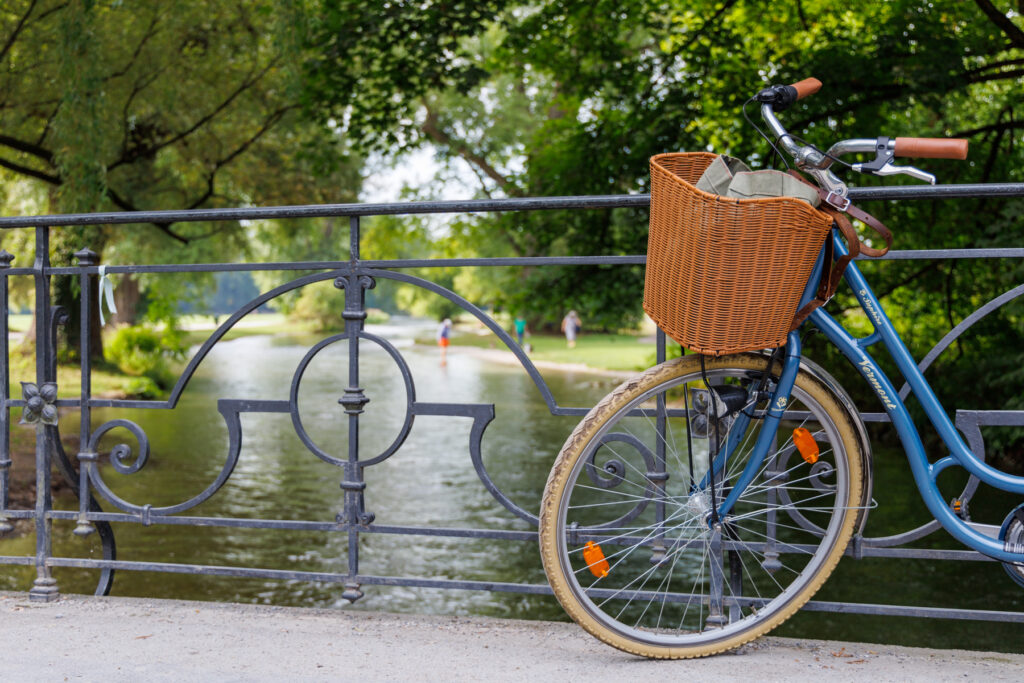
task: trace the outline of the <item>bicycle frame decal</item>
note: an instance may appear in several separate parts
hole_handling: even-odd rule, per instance
[[[870,360],[866,359],[856,364],[858,368],[875,391],[882,403],[884,407],[890,410],[894,410],[898,407],[884,387],[875,372],[873,364]]]

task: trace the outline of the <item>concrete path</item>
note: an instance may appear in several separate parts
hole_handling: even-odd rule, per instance
[[[52,604],[30,603],[25,593],[0,593],[0,681],[175,681],[530,681],[734,681],[901,681],[992,680],[1024,681],[1024,655],[935,650],[852,643],[763,638],[733,653],[706,659],[678,661],[650,661],[632,657],[601,644],[572,624],[462,617],[439,617],[144,599],[67,596]]]

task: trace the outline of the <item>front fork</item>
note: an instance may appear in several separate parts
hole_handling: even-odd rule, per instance
[[[788,336],[782,370],[770,399],[769,407],[762,416],[762,426],[745,467],[718,508],[718,519],[724,519],[749,485],[763,468],[766,455],[775,446],[777,430],[787,407],[800,365],[802,346],[798,331],[791,331]],[[712,466],[697,485],[698,490],[705,491],[711,484],[712,470],[715,476],[724,471],[732,455],[748,428],[751,417],[746,410],[741,410],[729,431],[725,442],[712,461]],[[770,366],[765,372],[771,372]]]

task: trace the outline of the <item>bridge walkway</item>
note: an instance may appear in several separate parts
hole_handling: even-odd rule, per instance
[[[26,593],[0,592],[0,681],[175,681],[531,681],[627,681],[662,680],[797,681],[1024,680],[1024,655],[898,647],[871,644],[763,638],[733,653],[700,660],[658,662],[635,658],[601,644],[573,624],[469,617],[404,615],[366,612],[113,597],[65,596],[51,604],[30,603]]]

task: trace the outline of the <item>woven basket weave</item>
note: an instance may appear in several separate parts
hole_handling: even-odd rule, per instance
[[[779,347],[786,341],[802,293],[833,219],[804,201],[783,197],[764,199],[732,199],[700,191],[694,185],[717,155],[709,153],[671,153],[652,156],[650,228],[643,309],[674,341],[696,352],[713,355]]]

